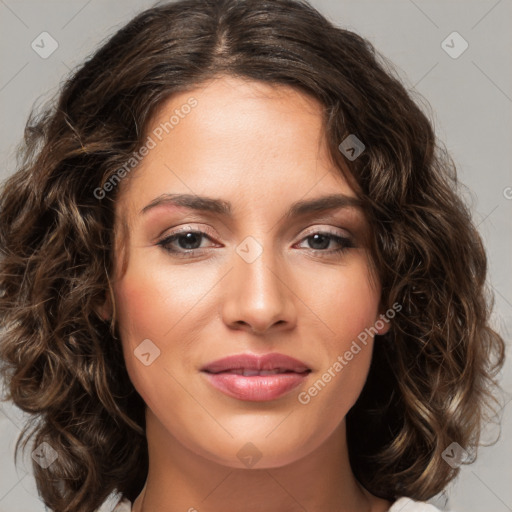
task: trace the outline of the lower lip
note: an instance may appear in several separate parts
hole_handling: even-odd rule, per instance
[[[309,373],[287,373],[271,375],[257,376],[245,376],[237,374],[225,373],[212,374],[207,372],[203,372],[207,377],[212,386],[229,396],[240,400],[251,401],[268,401],[276,399],[284,395],[304,382]]]

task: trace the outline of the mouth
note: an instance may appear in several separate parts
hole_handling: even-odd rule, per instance
[[[250,354],[243,354],[231,356],[212,362],[200,369],[205,375],[209,383],[217,390],[230,397],[245,401],[265,401],[274,400],[283,396],[304,382],[307,377],[312,370],[302,362],[294,358],[281,354],[274,353],[261,356]]]
[[[260,355],[246,353],[233,355],[220,359],[214,361],[201,368],[201,370],[209,373],[216,374],[223,372],[258,372],[253,375],[263,374],[261,372],[282,373],[288,372],[301,373],[312,370],[306,364],[299,360],[283,354],[277,353],[271,353]]]
[[[238,369],[232,369],[220,371],[213,372],[213,371],[204,370],[205,372],[213,375],[224,374],[232,374],[246,376],[246,377],[253,376],[260,376],[282,374],[293,373],[298,374],[309,373],[311,370],[298,371],[290,370],[282,368],[278,368],[270,370],[256,370],[245,368]]]

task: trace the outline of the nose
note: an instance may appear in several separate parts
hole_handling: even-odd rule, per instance
[[[297,315],[291,279],[282,262],[278,265],[270,250],[263,250],[259,257],[250,263],[246,261],[237,254],[233,255],[233,267],[226,277],[223,305],[223,320],[230,328],[246,330],[255,334],[263,334],[290,329],[296,324]]]

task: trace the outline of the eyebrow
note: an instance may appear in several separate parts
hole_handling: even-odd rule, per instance
[[[224,200],[190,194],[162,194],[154,199],[140,211],[140,214],[144,214],[157,206],[168,205],[183,207],[193,210],[210,212],[227,217],[232,217],[232,204]],[[363,206],[362,202],[359,198],[342,194],[332,194],[308,200],[300,200],[292,204],[285,214],[284,218],[286,219],[314,212],[320,212],[333,209],[348,208],[354,208],[362,210]]]

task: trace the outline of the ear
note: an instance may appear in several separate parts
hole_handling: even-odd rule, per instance
[[[113,312],[112,303],[111,299],[110,294],[106,293],[106,297],[104,301],[100,306],[96,307],[96,312],[100,318],[101,318],[105,321],[111,320]]]
[[[378,316],[376,318],[374,323],[374,327],[377,331],[378,336],[379,335],[383,335],[387,333],[390,329],[391,327],[391,319],[384,313],[386,312],[380,312]]]

